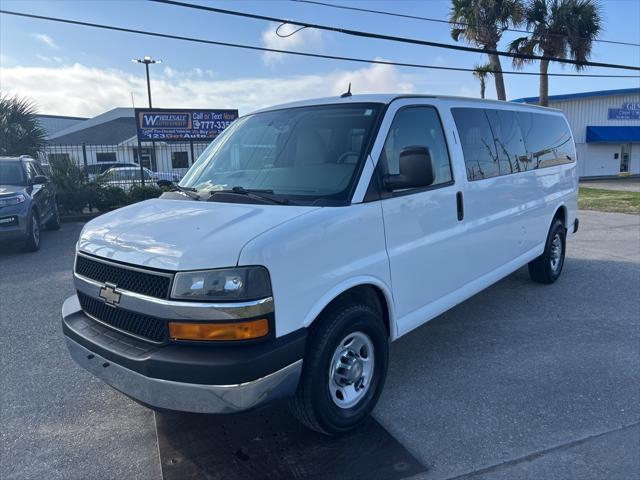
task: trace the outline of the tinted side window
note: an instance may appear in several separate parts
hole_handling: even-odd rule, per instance
[[[452,112],[457,128],[463,150],[468,180],[477,180],[494,177],[500,174],[497,151],[493,138],[493,134],[486,115],[483,109],[471,108],[453,108]]]
[[[517,112],[518,123],[522,132],[530,164],[529,169],[542,168],[574,161],[573,144],[569,128],[564,118],[559,116],[525,112]]]
[[[423,146],[428,148],[431,155],[434,172],[434,185],[451,182],[452,176],[447,147],[439,117],[434,107],[406,107],[398,111],[388,132],[380,159],[387,174],[399,174],[399,157],[402,149],[411,146]]]
[[[504,110],[485,110],[486,114],[488,118],[494,138],[494,141],[497,152],[500,175],[505,175],[527,170],[529,167],[528,157],[523,138],[516,116],[516,112]]]

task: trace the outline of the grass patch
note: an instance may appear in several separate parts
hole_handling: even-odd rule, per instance
[[[619,191],[581,187],[579,190],[579,209],[594,210],[623,213],[640,214],[640,192]]]

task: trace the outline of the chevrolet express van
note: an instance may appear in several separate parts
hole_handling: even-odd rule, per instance
[[[578,230],[576,150],[570,129],[561,111],[525,105],[436,96],[364,95],[306,101],[270,108],[239,118],[211,143],[171,193],[102,215],[86,224],[78,240],[74,271],[76,294],[62,305],[63,328],[70,354],[77,363],[119,391],[152,408],[205,413],[229,413],[250,409],[287,397],[295,416],[311,428],[327,434],[340,434],[356,426],[370,413],[383,389],[390,343],[527,264],[532,280],[550,285],[559,278],[564,264],[566,237]]]

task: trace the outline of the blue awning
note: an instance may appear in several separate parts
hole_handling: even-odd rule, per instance
[[[587,126],[586,135],[586,143],[631,143],[640,142],[640,126]]]

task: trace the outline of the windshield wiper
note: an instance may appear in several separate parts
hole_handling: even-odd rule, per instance
[[[270,189],[247,189],[241,186],[235,186],[228,190],[215,190],[210,192],[211,196],[209,199],[210,201],[215,195],[220,193],[241,195],[275,204],[285,205],[289,204],[288,199],[279,199],[269,196],[274,194],[274,191]]]
[[[196,193],[197,189],[190,187],[183,187],[177,184],[173,184],[171,190],[174,191],[179,191],[184,194],[193,199],[194,200],[200,200],[200,196]]]

